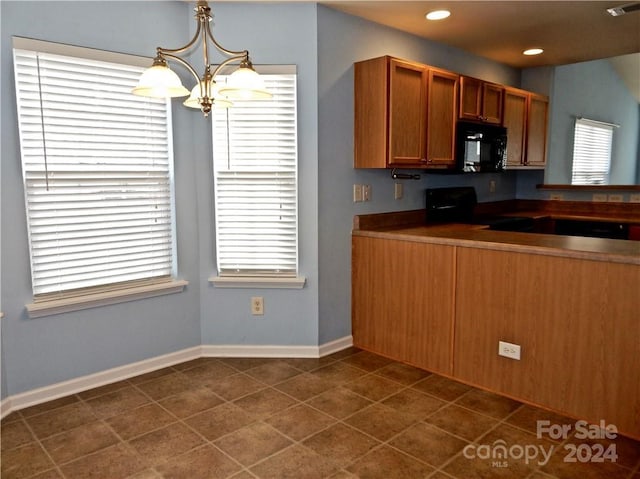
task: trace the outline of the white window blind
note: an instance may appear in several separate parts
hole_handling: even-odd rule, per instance
[[[573,157],[571,185],[592,185],[607,184],[610,170],[612,141],[614,125],[578,117],[575,123]]]
[[[14,38],[14,64],[21,151],[30,247],[34,298],[63,294],[68,295],[82,294],[89,287],[111,288],[147,280],[169,277],[174,270],[174,255],[171,121],[170,108],[166,101],[133,96],[130,92],[144,68],[136,65],[138,57],[131,57],[133,65],[93,59],[102,52],[55,44]],[[40,48],[18,48],[24,44]],[[68,55],[48,52],[70,51]],[[103,53],[111,59],[115,54]]]
[[[267,89],[273,93],[272,100],[238,101],[230,108],[214,110],[213,125],[217,268],[219,275],[267,276],[272,275],[296,276],[298,263],[297,218],[297,149],[296,76],[294,67],[278,67],[278,74],[259,70],[264,79]]]

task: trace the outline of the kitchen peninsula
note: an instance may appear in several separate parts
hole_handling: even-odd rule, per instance
[[[592,423],[615,424],[621,433],[639,439],[640,431],[640,241],[520,232],[490,231],[486,226],[470,224],[425,224],[425,210],[356,216],[352,239],[352,312],[354,345],[454,379]],[[590,220],[620,222],[631,227],[640,224],[640,208],[633,204],[624,206],[584,204],[573,208],[566,202],[539,202],[513,201],[505,213],[532,217],[544,229],[557,220]],[[498,356],[499,340],[520,346],[520,360]]]

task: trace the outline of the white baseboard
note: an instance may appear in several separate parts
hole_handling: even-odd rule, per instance
[[[0,418],[4,418],[6,416],[11,412],[14,410],[12,406],[12,404],[11,397],[8,397],[0,401]]]
[[[203,345],[156,357],[73,379],[7,397],[0,402],[0,417],[4,417],[14,411],[112,383],[201,357],[271,357],[318,358],[346,348],[352,346],[352,336],[347,336],[319,346],[283,346],[261,345]]]
[[[2,417],[11,412],[42,403],[119,381],[193,359],[201,357],[201,345],[191,348],[114,368],[28,391],[11,396],[5,399],[9,404],[8,410],[2,409]]]
[[[350,347],[353,345],[353,337],[350,335],[323,344],[318,347],[318,355],[315,357],[323,357]]]
[[[202,347],[202,357],[250,357],[287,358],[287,357],[296,358],[315,358],[319,357],[319,346],[286,346],[264,345],[207,345]]]

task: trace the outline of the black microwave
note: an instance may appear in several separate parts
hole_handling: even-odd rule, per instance
[[[506,128],[494,125],[481,124],[459,121],[456,126],[456,171],[461,172],[499,172],[504,170],[506,163],[507,133]]]

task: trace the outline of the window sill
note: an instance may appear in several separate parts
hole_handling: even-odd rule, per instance
[[[36,318],[97,307],[125,302],[169,294],[182,292],[189,282],[185,280],[172,280],[166,282],[137,286],[125,289],[89,294],[81,296],[58,299],[31,303],[26,305],[27,310],[30,318]]]
[[[535,187],[538,189],[563,190],[609,190],[617,190],[640,191],[640,185],[579,185],[557,184],[539,184]]]
[[[302,289],[305,285],[306,281],[306,277],[253,277],[219,276],[214,276],[208,279],[215,286],[221,288],[260,288],[283,289]]]

